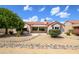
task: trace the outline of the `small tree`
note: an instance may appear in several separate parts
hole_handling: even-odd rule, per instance
[[[24,28],[24,23],[20,17],[18,15],[11,11],[5,8],[0,8],[0,28],[5,28],[5,34],[8,34],[8,29],[11,28],[11,29],[14,28],[22,30],[23,26]]]
[[[57,29],[52,29],[48,31],[50,32],[48,33],[52,36],[50,37],[56,37],[61,34],[61,30]]]

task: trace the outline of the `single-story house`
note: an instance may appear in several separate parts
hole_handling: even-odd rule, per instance
[[[46,21],[42,22],[25,22],[25,24],[24,29],[28,31],[30,33],[48,33],[50,29],[60,29],[63,33],[64,29],[64,25],[63,24],[56,21],[54,22],[49,22]]]
[[[56,22],[50,22],[46,21],[42,22],[25,22],[24,29],[22,29],[30,33],[48,33],[50,29],[59,29],[63,32],[67,32],[72,29],[74,29],[78,31],[79,31],[79,20],[69,20],[67,21],[63,24],[59,22],[55,21]],[[8,29],[8,31],[14,31],[12,32],[16,33],[16,29]],[[5,32],[5,29],[0,29],[0,33],[3,32]]]
[[[79,32],[79,20],[70,20],[68,21],[67,21],[63,24],[65,24],[65,30],[64,28],[65,32],[69,32],[68,31],[73,29],[75,30],[78,30]]]

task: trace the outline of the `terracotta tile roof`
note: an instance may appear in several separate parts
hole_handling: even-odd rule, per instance
[[[70,20],[65,22],[69,22],[73,24],[79,24],[79,20]]]
[[[55,21],[56,22],[52,22],[47,25],[51,25],[52,24],[53,25],[58,24],[63,25],[65,25],[59,22]]]
[[[56,24],[65,25],[61,23],[56,21],[57,22],[25,22],[29,25],[45,25],[49,26],[50,25],[55,25]]]
[[[49,23],[47,22],[26,22],[27,24],[32,25],[47,25]]]

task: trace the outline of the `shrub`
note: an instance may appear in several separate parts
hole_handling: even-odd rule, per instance
[[[21,31],[17,31],[16,37],[17,36],[18,38],[21,34]]]
[[[69,36],[70,36],[70,32],[66,32],[65,34]]]
[[[12,35],[13,35],[13,31],[9,31],[9,34]]]
[[[73,33],[73,30],[71,29],[67,32],[72,33]]]
[[[50,30],[49,31],[49,35],[51,35],[51,37],[56,37],[61,34],[61,30],[57,29],[52,29]]]

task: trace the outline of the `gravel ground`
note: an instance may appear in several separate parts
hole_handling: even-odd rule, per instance
[[[42,53],[42,51],[41,52],[39,52],[39,48],[40,50],[44,50],[47,51],[47,52],[43,52],[43,53],[47,53],[48,52],[48,53],[53,53],[54,50],[58,50],[59,51],[60,50],[61,51],[61,50],[64,51],[64,52],[61,53],[64,53],[65,52],[66,53],[65,51],[67,50],[67,51],[72,51],[72,52],[67,52],[67,53],[79,53],[79,37],[78,36],[67,36],[63,34],[61,35],[60,35],[61,37],[58,38],[52,38],[48,35],[44,33],[37,34],[37,33],[36,34],[32,34],[32,36],[26,36],[26,37],[7,37],[7,38],[0,38],[0,53],[11,53],[11,51],[16,51],[16,48],[19,52],[17,52],[17,53],[23,53],[24,51],[23,52],[22,51],[20,52],[21,49],[24,49],[26,53],[34,53],[35,52],[35,53]],[[31,50],[30,49],[33,49],[33,51],[31,52]],[[9,51],[9,49],[11,49],[11,51]],[[48,51],[53,50],[51,52]],[[16,52],[12,52],[12,53],[16,53]],[[9,52],[6,52],[6,50]],[[26,51],[29,50],[29,52]],[[58,52],[55,52],[58,53]],[[2,49],[4,49],[2,50]],[[12,49],[11,48],[12,48]],[[8,49],[8,50],[7,50]],[[25,49],[26,49],[26,50]],[[65,51],[64,51],[65,50]]]

